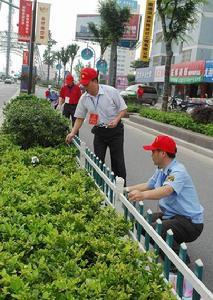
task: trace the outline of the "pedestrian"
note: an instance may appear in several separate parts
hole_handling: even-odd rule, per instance
[[[81,72],[80,84],[84,86],[86,91],[81,97],[76,109],[75,116],[77,118],[73,130],[66,136],[66,142],[70,143],[82,125],[87,114],[89,114],[88,123],[92,126],[92,132],[94,135],[94,151],[97,157],[104,163],[107,147],[109,147],[111,160],[111,168],[115,175],[121,177],[126,181],[126,171],[124,157],[124,151],[123,147],[124,143],[124,127],[121,118],[125,116],[127,109],[124,99],[120,95],[118,91],[114,87],[103,85],[98,83],[98,74],[96,70],[92,68],[84,68]]]
[[[152,151],[152,159],[157,168],[152,177],[145,183],[127,187],[128,196],[130,201],[159,200],[159,212],[153,214],[152,225],[155,229],[156,225],[156,221],[159,217],[162,221],[162,237],[165,241],[168,228],[172,229],[174,236],[173,249],[178,255],[181,242],[191,242],[197,239],[203,230],[203,208],[200,203],[194,184],[184,165],[175,159],[177,150],[175,141],[171,137],[164,135],[158,135],[151,145],[143,146],[144,150],[148,150]],[[189,256],[187,255],[186,263],[189,264],[190,262]]]
[[[81,91],[78,85],[75,84],[73,76],[69,73],[66,77],[65,80],[65,85],[61,88],[60,92],[59,101],[59,108],[60,110],[64,102],[64,105],[62,113],[66,118],[70,119],[71,116],[72,122],[72,127],[74,126],[75,120],[74,114],[79,100],[81,96]]]
[[[51,89],[51,85],[48,85],[48,87],[46,91],[45,92],[45,97],[48,101],[49,100]]]
[[[143,87],[140,85],[138,85],[137,94],[137,101],[140,103],[142,103],[144,91]]]

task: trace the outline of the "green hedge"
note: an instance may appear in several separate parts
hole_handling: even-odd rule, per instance
[[[186,129],[191,130],[198,133],[204,134],[209,136],[213,136],[213,125],[212,123],[208,124],[196,123],[191,117],[191,116],[184,113],[178,112],[164,112],[156,109],[152,109],[145,107],[143,107],[140,111],[140,116],[158,121],[164,123],[172,125]]]
[[[69,121],[65,118],[57,111],[52,108],[50,104],[47,100],[41,99],[31,95],[23,95],[11,100],[5,107],[3,111],[4,115],[3,132],[11,135],[12,140],[19,145],[20,145],[25,149],[36,145],[47,146],[56,146],[61,143],[63,143],[67,134],[69,130]]]
[[[149,260],[150,254],[141,253],[136,245],[126,237],[130,226],[110,208],[103,208],[101,204],[103,199],[91,178],[83,171],[77,169],[75,161],[75,150],[69,147],[61,146],[56,149],[50,148],[32,148],[25,151],[11,144],[5,136],[0,135],[0,188],[1,192],[0,201],[1,212],[0,225],[0,299],[18,299],[22,300],[53,299],[61,300],[104,299],[108,300],[145,299],[156,300],[165,299],[176,299],[171,295],[170,286],[165,284],[160,266]],[[35,165],[31,164],[31,156],[37,156],[40,162]]]

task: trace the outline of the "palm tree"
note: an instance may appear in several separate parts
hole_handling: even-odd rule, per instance
[[[70,62],[70,72],[72,75],[73,60],[74,62],[75,56],[76,56],[78,51],[80,47],[76,44],[72,44],[67,46],[67,51],[69,56]]]
[[[109,34],[109,39],[111,43],[111,54],[110,58],[109,77],[109,84],[113,86],[115,86],[116,82],[117,60],[117,49],[118,43],[125,31],[125,26],[128,21],[129,21],[130,15],[130,9],[127,7],[122,8],[118,5],[116,0],[100,0],[99,5],[98,12],[100,13],[103,24],[106,28]]]
[[[99,43],[101,50],[100,58],[102,59],[105,52],[107,48],[111,43],[110,39],[109,38],[109,32],[107,28],[102,21],[101,24],[99,27],[95,24],[93,22],[89,22],[91,23],[88,23],[89,27],[89,30],[93,33],[94,37],[94,40],[98,43]]]
[[[46,65],[47,63],[48,68],[47,73],[47,82],[49,82],[50,68],[54,64],[55,60],[54,52],[52,50],[53,44],[54,46],[57,42],[56,41],[52,39],[52,35],[50,30],[48,33],[48,40],[47,49],[45,49],[43,56],[43,60]]]
[[[62,46],[60,53],[61,61],[63,65],[64,69],[64,76],[65,78],[66,66],[70,58],[68,51],[63,47]]]
[[[56,51],[58,52],[55,52],[55,57],[57,64],[57,65],[61,65],[61,55],[60,51]],[[58,71],[59,72],[58,75],[58,85],[60,83],[61,75],[61,68],[59,68]]]

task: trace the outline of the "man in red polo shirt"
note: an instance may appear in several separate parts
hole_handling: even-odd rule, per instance
[[[81,96],[81,91],[78,85],[74,84],[74,79],[72,75],[68,73],[65,79],[65,85],[61,88],[60,92],[59,105],[60,107],[64,102],[63,114],[65,117],[70,119],[71,116],[72,120],[72,126],[74,126],[75,119],[77,119],[74,116],[76,108],[76,107]]]

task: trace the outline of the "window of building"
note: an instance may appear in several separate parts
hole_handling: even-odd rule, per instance
[[[191,61],[191,57],[192,51],[191,49],[189,50],[182,51],[182,62],[184,62]]]

